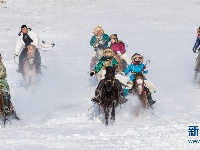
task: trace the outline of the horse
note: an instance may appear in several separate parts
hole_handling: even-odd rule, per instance
[[[113,57],[117,60],[118,64],[117,72],[118,70],[118,72],[122,72],[126,69],[127,65],[127,62],[123,59],[121,59],[120,55],[119,55],[116,53],[114,53]]]
[[[144,76],[142,73],[134,73],[135,77],[135,80],[133,84],[132,90],[132,94],[135,94],[135,92],[139,100],[139,104],[140,103],[136,108],[135,115],[137,116],[140,109],[140,108],[144,109],[148,107],[149,105],[147,98],[147,93],[149,92],[147,87],[145,87]]]
[[[4,125],[5,125],[7,121],[10,122],[7,117],[10,116],[12,116],[14,119],[19,120],[21,119],[16,115],[16,112],[11,101],[9,103],[10,106],[8,106],[7,102],[6,104],[4,99],[6,98],[4,97],[2,91],[0,91],[0,118],[1,118]]]
[[[27,55],[24,60],[23,63],[23,76],[25,83],[25,87],[28,88],[28,87],[31,83],[35,83],[36,79],[36,65],[37,61],[36,63],[35,59],[36,61],[35,56],[36,49],[34,45],[29,45],[28,48]]]
[[[110,108],[112,108],[111,115],[111,120],[115,120],[115,109],[119,104],[119,94],[118,96],[119,91],[116,85],[115,84],[115,67],[109,67],[111,66],[107,67],[106,68],[106,73],[105,75],[104,84],[100,91],[100,102],[99,107],[103,109],[105,116],[105,125],[108,125],[108,121],[109,117]]]

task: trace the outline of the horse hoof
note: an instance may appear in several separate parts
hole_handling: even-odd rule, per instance
[[[111,120],[115,120],[115,117],[111,117]]]

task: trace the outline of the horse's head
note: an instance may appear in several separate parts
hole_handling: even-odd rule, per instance
[[[141,73],[136,73],[135,76],[135,86],[138,92],[138,94],[142,94],[142,93],[144,89],[144,75]]]
[[[115,67],[109,67],[111,66],[107,67],[106,67],[105,82],[105,87],[106,91],[111,92],[113,88],[115,80]]]
[[[34,45],[30,45],[26,47],[28,48],[27,54],[27,58],[30,65],[32,65],[35,61],[34,62],[35,58],[35,53],[36,49]]]

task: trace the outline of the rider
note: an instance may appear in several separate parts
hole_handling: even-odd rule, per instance
[[[3,63],[2,62],[2,58],[0,53],[0,90],[2,91],[4,102],[6,105],[8,110],[10,110],[10,105],[11,101],[10,100],[11,98],[10,93],[10,89],[6,79],[7,75],[6,73],[6,69]]]
[[[90,63],[91,67],[93,66],[92,62],[94,62],[96,56],[97,48],[102,49],[106,48],[107,47],[109,42],[110,42],[110,39],[108,35],[104,33],[103,27],[102,29],[100,26],[97,26],[94,30],[93,34],[94,32],[94,34],[91,39],[90,41],[90,45],[94,47],[94,51],[92,52],[92,56],[91,65]],[[93,69],[92,67],[91,69]]]
[[[99,62],[94,69],[90,74],[90,76],[92,76],[99,72],[101,69],[105,70],[105,68],[109,66],[113,67],[117,67],[118,66],[118,62],[116,60],[113,56],[113,52],[112,49],[108,48],[105,48],[103,53],[104,55],[99,61]],[[95,91],[95,96],[91,101],[99,103],[100,102],[99,99],[99,92],[104,84],[105,82],[105,81],[103,78],[99,83]],[[127,101],[123,96],[123,90],[120,82],[118,81],[120,80],[115,79],[115,83],[118,88],[120,97],[119,96],[119,100],[121,104],[126,102]]]
[[[114,52],[115,53],[121,56],[120,57],[120,58],[125,60],[128,65],[131,64],[131,61],[126,52],[125,45],[123,42],[124,41],[118,40],[117,34],[112,34],[111,36],[110,34],[111,44],[110,46],[111,48]]]
[[[197,38],[193,48],[193,52],[196,53],[196,51],[199,47],[200,49],[200,26],[197,30]]]
[[[130,81],[129,79],[128,84],[132,84],[132,86],[135,80],[135,73],[142,73],[147,74],[148,72],[149,71],[144,69],[146,69],[146,66],[147,65],[143,64],[143,56],[139,54],[135,53],[132,57],[132,64],[131,64],[127,67],[123,73],[123,74],[127,75],[130,71],[132,73],[130,77]],[[150,105],[150,106],[154,104],[156,101],[153,100],[151,96],[151,92],[147,89],[148,93],[147,94],[147,98]],[[124,89],[125,93],[124,95],[127,95],[128,90],[125,89],[125,91]],[[146,80],[145,76],[144,79]]]
[[[22,50],[22,51],[19,57],[19,64],[17,72],[22,73],[22,69],[23,61],[27,53],[27,46],[31,44],[35,46],[36,48],[36,71],[39,75],[41,72],[41,59],[40,54],[38,50],[39,44],[39,39],[36,33],[32,31],[32,29],[31,28],[27,28],[27,26],[26,25],[22,25],[21,28],[21,30],[19,34],[17,35],[19,36],[17,41],[16,46],[15,56],[18,56],[21,50]]]

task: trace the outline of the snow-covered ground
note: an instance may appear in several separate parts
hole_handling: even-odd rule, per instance
[[[199,116],[200,112],[200,90],[192,84],[194,71],[194,61],[197,54],[192,53],[192,48],[196,38],[196,29],[199,25],[200,11],[200,0],[114,0],[96,0],[92,1],[82,0],[6,0],[6,3],[0,3],[0,50],[8,75],[7,79],[11,89],[12,101],[22,121],[14,123],[10,126],[0,129],[0,149],[4,150],[7,149],[29,149],[33,150],[46,149],[84,149],[91,150],[95,149],[102,150],[106,149],[113,150],[157,150],[164,149],[168,150],[185,149],[200,149],[200,144],[189,144],[188,139],[198,139],[198,137],[193,138],[188,136],[188,125],[200,125],[200,120]],[[90,39],[94,28],[99,25],[102,26],[107,34],[117,33],[119,38],[128,45],[127,50],[130,56],[137,52],[142,54],[146,60],[152,60],[148,66],[149,72],[147,76],[149,80],[153,81],[157,87],[157,93],[152,96],[157,102],[153,111],[154,115],[148,110],[136,118],[133,115],[133,104],[136,99],[133,97],[129,97],[129,102],[117,109],[115,123],[109,126],[104,126],[99,118],[91,118],[92,110],[87,110],[93,105],[90,100],[94,95],[95,85],[91,83],[91,79],[88,74],[91,54],[93,49],[89,44]],[[43,69],[44,76],[40,81],[36,90],[26,90],[20,86],[22,81],[21,76],[16,73],[17,66],[13,59],[17,37],[21,24],[25,24],[33,29],[42,39],[48,43],[56,42],[56,46],[48,52],[41,52],[42,60],[43,64],[48,66],[47,70]]]

